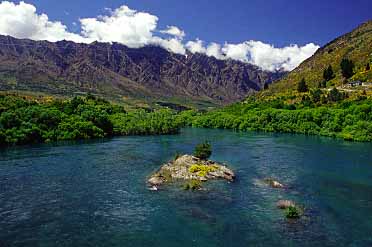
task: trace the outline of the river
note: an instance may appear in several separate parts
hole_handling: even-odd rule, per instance
[[[225,130],[193,129],[183,129],[180,135],[140,137],[123,137],[97,141],[71,142],[7,148],[0,151],[0,246],[164,246],[337,246],[372,246],[372,144],[347,142],[328,138],[297,135],[257,133],[253,132],[241,133]],[[146,177],[164,162],[173,158],[176,153],[191,153],[195,144],[209,139],[213,146],[212,160],[228,164],[237,174],[236,182],[215,181],[207,185],[207,191],[193,192],[174,187],[168,187],[160,191],[149,191],[146,186]],[[305,216],[295,221],[286,220],[283,211],[277,209],[275,203],[282,198],[294,200],[305,207]],[[273,177],[288,186],[283,190],[273,189],[265,186],[260,180],[267,177]]]

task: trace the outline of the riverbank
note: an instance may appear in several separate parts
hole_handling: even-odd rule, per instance
[[[343,101],[324,104],[312,102],[310,98],[301,100],[288,96],[286,97],[275,97],[271,99],[261,99],[249,98],[245,102],[233,104],[227,107],[204,113],[194,112],[182,112],[178,118],[186,126],[205,128],[230,129],[241,131],[257,131],[283,133],[294,133],[299,134],[324,136],[343,139],[349,141],[372,142],[372,99],[364,97],[342,100]]]
[[[301,99],[288,96],[258,99],[252,97],[243,102],[206,112],[193,110],[178,112],[165,108],[156,110],[148,109],[140,109],[127,111],[122,107],[92,96],[84,97],[77,97],[67,100],[51,100],[42,102],[11,96],[0,96],[0,146],[18,145],[58,141],[100,138],[117,136],[178,134],[181,127],[192,127],[226,129],[231,129],[239,131],[257,131],[283,133],[292,133],[310,135],[317,135],[343,139],[349,141],[372,142],[372,99],[363,96],[352,99],[344,99],[339,102],[327,103],[314,103],[311,98],[306,98],[304,94]]]

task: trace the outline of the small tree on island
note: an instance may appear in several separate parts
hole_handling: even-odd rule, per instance
[[[299,82],[299,83],[297,88],[298,92],[303,93],[303,92],[307,92],[308,91],[308,87],[304,78]]]
[[[204,143],[197,144],[194,151],[194,156],[201,159],[205,160],[209,158],[211,155],[212,154],[211,145],[209,142],[205,141]]]
[[[347,79],[351,78],[354,74],[354,65],[353,61],[346,58],[343,58],[340,64],[341,70],[343,77]]]

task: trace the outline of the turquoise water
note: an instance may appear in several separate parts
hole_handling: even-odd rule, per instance
[[[184,129],[180,135],[148,137],[124,137],[101,141],[81,142],[13,148],[0,151],[0,246],[199,246],[372,246],[372,143],[353,143],[325,138],[296,135],[285,135],[246,133],[238,133],[222,130]],[[209,191],[188,192],[172,187],[156,192],[148,191],[145,182],[147,175],[154,171],[164,162],[172,158],[176,152],[190,153],[195,144],[206,139],[213,143],[212,159],[229,164],[237,173],[237,181],[231,184],[221,181],[207,185]],[[274,204],[280,199],[291,199],[306,206],[306,216],[297,221],[288,221]],[[260,178],[275,177],[288,186],[287,190],[275,190],[262,185]]]

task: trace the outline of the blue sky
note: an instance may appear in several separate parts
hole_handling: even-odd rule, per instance
[[[159,45],[173,52],[186,55],[187,51],[203,53],[221,59],[231,58],[255,64],[266,70],[275,70],[279,69],[290,70],[314,53],[318,47],[351,30],[363,22],[372,18],[372,0],[321,0],[306,1],[282,0],[248,0],[244,1],[232,0],[197,1],[175,0],[108,0],[104,1],[90,0],[25,0],[24,3],[9,1],[0,1],[0,34],[29,39],[56,41],[64,39],[87,43],[97,40],[103,42],[118,42],[134,48],[152,44]]]
[[[295,0],[228,0],[215,0],[211,1],[203,0],[198,1],[182,0],[128,0],[124,1],[112,0],[99,1],[95,0],[31,0],[26,2],[34,4],[40,12],[47,13],[51,20],[61,20],[72,29],[72,22],[77,22],[79,18],[93,17],[105,13],[104,8],[110,8],[114,9],[126,4],[130,8],[151,13],[159,17],[159,26],[174,25],[186,31],[188,38],[193,39],[198,37],[206,41],[222,43],[227,42],[235,43],[247,40],[258,40],[278,46],[284,46],[293,43],[302,45],[312,42],[322,45],[342,34],[351,30],[361,23],[372,18],[372,0],[315,0],[311,1]]]

